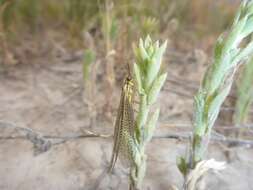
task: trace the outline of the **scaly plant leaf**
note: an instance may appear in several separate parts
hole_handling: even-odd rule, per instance
[[[237,92],[238,96],[236,103],[236,110],[234,116],[234,121],[236,125],[242,124],[247,122],[247,118],[250,106],[252,102],[253,98],[253,58],[251,58],[244,67],[244,68],[241,74],[241,77],[237,86],[238,86]]]
[[[156,129],[156,124],[158,120],[160,111],[159,107],[153,114],[150,118],[148,122],[147,121],[147,125],[144,130],[145,130],[144,135],[144,139],[145,143],[147,143],[151,140],[154,133],[155,127]]]

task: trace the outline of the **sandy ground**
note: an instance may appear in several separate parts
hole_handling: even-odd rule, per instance
[[[80,62],[67,63],[58,60],[54,63],[44,63],[24,65],[18,65],[1,74],[0,79],[0,120],[14,123],[19,126],[29,127],[44,134],[57,135],[74,134],[79,133],[84,129],[90,129],[88,125],[89,119],[87,107],[82,100],[82,75]],[[99,179],[99,177],[106,167],[110,158],[112,144],[111,139],[95,138],[86,138],[66,142],[66,143],[54,146],[46,152],[35,156],[33,150],[33,146],[29,141],[21,139],[0,140],[0,190],[92,190],[99,180],[100,184],[97,189],[106,190],[127,189],[127,171],[118,163],[116,172],[111,176],[106,175]],[[173,130],[167,125],[191,123],[192,97],[194,90],[190,90],[189,86],[197,87],[199,81],[208,61],[205,56],[198,52],[184,53],[184,57],[175,53],[164,62],[171,62],[165,66],[169,72],[169,78],[160,97],[161,114],[156,135],[172,131],[184,134],[183,130]],[[176,157],[185,153],[187,142],[170,139],[155,139],[147,146],[148,162],[147,175],[144,182],[144,190],[170,190],[172,185],[181,186],[183,179],[176,166]],[[241,147],[231,149],[232,155],[238,155],[232,157],[225,170],[217,174],[211,174],[206,177],[206,190],[253,190],[252,180],[253,176],[253,150]],[[98,106],[98,117],[95,125],[91,130],[100,133],[111,134],[113,130],[112,122],[102,118],[100,107]],[[227,161],[224,151],[224,146],[217,144],[211,144],[207,157],[213,157],[218,160]],[[1,136],[20,134],[17,130],[1,129]],[[188,86],[182,86],[172,81],[182,75]],[[104,100],[103,91],[98,90],[96,97],[98,104]],[[119,88],[112,95],[118,103]],[[189,97],[180,95],[180,92],[188,94]]]

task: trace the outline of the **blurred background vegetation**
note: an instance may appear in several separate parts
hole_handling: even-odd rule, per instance
[[[107,97],[109,97],[115,82],[117,75],[122,76],[121,68],[126,68],[126,62],[133,58],[132,51],[132,45],[140,38],[149,34],[155,39],[169,39],[169,47],[171,50],[187,52],[199,49],[207,54],[211,54],[213,45],[218,35],[224,31],[231,24],[233,16],[238,5],[238,1],[224,0],[217,1],[207,0],[140,0],[138,1],[132,0],[23,0],[0,0],[0,70],[11,65],[44,62],[53,63],[55,57],[65,57],[69,54],[68,60],[82,59],[83,66],[84,82],[86,86],[93,86],[84,81],[89,81],[90,77],[90,73],[97,74],[92,67],[92,63],[99,59],[108,87]]]
[[[109,45],[112,49],[119,48],[129,49],[133,41],[147,34],[152,34],[161,38],[171,38],[175,43],[179,43],[178,39],[182,40],[185,38],[199,44],[204,43],[207,49],[212,36],[221,32],[229,25],[236,6],[229,1],[193,0],[159,0],[155,1],[149,0],[141,0],[139,1],[131,0],[45,0],[41,1],[37,0],[0,0],[0,18],[1,50],[1,55],[7,51],[19,46],[21,42],[31,41],[35,41],[39,39],[58,41],[64,42],[64,46],[71,49],[82,48],[88,46],[84,38],[84,33],[87,32],[96,40],[96,46]]]
[[[168,39],[170,51],[180,51],[185,52],[194,51],[194,49],[201,49],[204,53],[211,54],[213,45],[218,35],[226,29],[231,23],[238,2],[227,0],[214,1],[210,0],[140,0],[138,1],[132,0],[20,0],[0,0],[0,71],[6,70],[9,66],[19,64],[39,63],[44,62],[51,63],[58,62],[54,59],[61,57],[60,61],[64,60],[70,62],[82,59],[84,80],[85,86],[93,86],[96,84],[90,84],[89,80],[96,79],[97,69],[92,63],[99,60],[102,73],[107,84],[107,88],[106,96],[110,98],[110,94],[113,89],[117,76],[123,76],[121,71],[126,69],[126,63],[130,61],[133,57],[132,52],[132,45],[140,38],[150,34],[153,39]],[[108,106],[111,100],[108,100]],[[112,110],[107,110],[108,113]]]

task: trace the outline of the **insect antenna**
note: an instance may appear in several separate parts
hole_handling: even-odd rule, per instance
[[[128,77],[131,77],[132,75],[131,71],[131,67],[128,61],[127,64]]]

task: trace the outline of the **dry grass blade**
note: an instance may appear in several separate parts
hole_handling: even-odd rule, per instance
[[[194,169],[190,171],[190,172],[186,177],[184,187],[185,190],[194,190],[196,189],[196,185],[201,178],[204,174],[211,170],[215,171],[219,171],[225,169],[225,162],[220,162],[213,160],[215,159],[212,159],[208,160],[204,160],[198,163]]]

